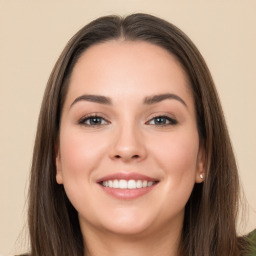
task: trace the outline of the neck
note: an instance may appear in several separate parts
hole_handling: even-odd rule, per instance
[[[91,230],[87,225],[86,232],[83,232],[86,248],[85,252],[85,256],[125,256],[129,255],[138,256],[150,255],[159,256],[179,256],[179,245],[181,234],[181,228],[177,226],[171,229],[172,230],[164,228],[157,232],[146,235],[145,234],[133,235],[122,235],[113,233]]]

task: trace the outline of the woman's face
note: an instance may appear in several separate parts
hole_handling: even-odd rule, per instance
[[[68,91],[62,112],[60,130],[60,141],[56,160],[57,172],[56,179],[59,184],[63,184],[68,197],[78,213],[82,231],[108,232],[122,234],[149,234],[161,230],[180,230],[183,222],[185,204],[187,203],[195,182],[201,182],[199,175],[203,172],[204,164],[204,152],[200,145],[196,122],[195,108],[187,76],[175,58],[167,51],[155,45],[145,42],[133,42],[120,40],[107,42],[93,46],[85,51],[75,66],[71,78]]]

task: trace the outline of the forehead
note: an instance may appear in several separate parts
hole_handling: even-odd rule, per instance
[[[163,48],[147,42],[138,41],[113,40],[91,46],[83,53],[76,64],[73,70],[70,81],[68,93],[68,97],[77,97],[79,93],[95,94],[99,94],[111,97],[120,95],[130,97],[141,96],[164,93],[177,93],[191,97],[189,81],[185,72],[178,60],[169,52]]]

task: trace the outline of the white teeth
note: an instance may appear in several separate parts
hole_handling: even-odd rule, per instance
[[[139,179],[136,183],[136,187],[138,188],[142,188],[142,181],[140,180]]]
[[[147,184],[148,187],[153,185],[153,182],[151,181],[150,180]]]
[[[119,184],[118,180],[114,180],[113,183],[113,188],[119,188]]]
[[[128,183],[128,189],[135,189],[136,188],[136,184],[135,180],[129,180]]]
[[[140,180],[134,181],[136,180],[116,180],[118,179],[114,180],[103,181],[102,184],[105,187],[115,188],[124,189],[131,189],[142,188],[149,187],[155,184],[155,181]]]
[[[119,183],[119,187],[122,189],[127,189],[128,185],[126,180],[120,180]]]

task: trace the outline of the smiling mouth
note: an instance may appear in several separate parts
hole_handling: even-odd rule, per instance
[[[148,176],[142,175],[138,173],[114,173],[116,174],[109,175],[97,180],[97,182],[100,186],[103,192],[119,200],[133,200],[141,197],[153,190],[160,181]]]
[[[104,187],[119,189],[127,189],[131,190],[144,188],[153,186],[154,185],[159,182],[157,181],[139,180],[129,179],[131,180],[119,179],[121,180],[116,179],[112,180],[106,180],[99,183]]]

